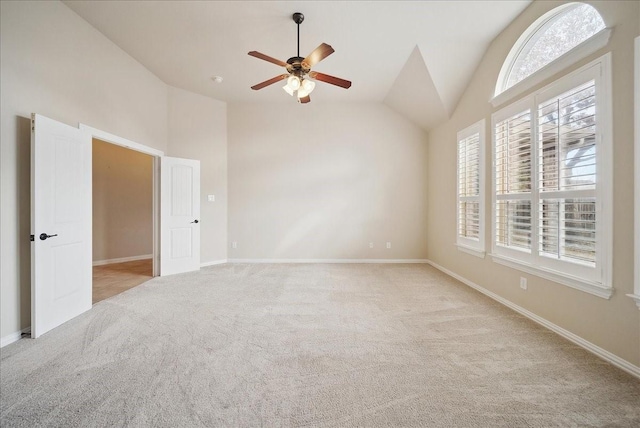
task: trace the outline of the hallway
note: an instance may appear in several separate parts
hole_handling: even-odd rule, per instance
[[[97,266],[93,266],[93,304],[123,292],[147,281],[152,278],[152,259],[144,259],[135,261]]]

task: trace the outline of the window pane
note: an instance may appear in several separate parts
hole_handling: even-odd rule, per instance
[[[479,196],[479,157],[480,151],[479,138],[479,134],[475,134],[467,138],[460,140],[458,144],[458,153],[459,157],[458,162],[458,187],[459,196]]]
[[[518,193],[526,193],[531,191],[531,112],[527,110],[498,123],[495,128],[496,138],[496,193],[500,195]]]
[[[480,221],[480,217],[479,202],[460,202],[459,207],[459,219],[458,223],[460,236],[473,239],[479,239]]]
[[[457,201],[458,205],[457,218],[457,244],[484,251],[484,238],[483,233],[484,227],[482,220],[484,214],[481,210],[483,194],[483,178],[480,172],[483,160],[484,143],[483,132],[485,132],[485,121],[481,120],[459,132],[457,140],[458,158],[458,196]]]
[[[538,106],[538,120],[539,124],[538,141],[539,170],[538,177],[540,191],[551,191],[595,188],[596,178],[596,132],[595,83],[592,81],[543,103]]]
[[[599,13],[592,6],[585,4],[577,4],[563,10],[540,27],[525,44],[514,62],[509,75],[505,89],[511,87],[594,35],[606,27]]]
[[[504,200],[496,202],[496,244],[504,246],[527,250],[531,250],[531,205],[530,201],[516,200]]]
[[[540,201],[539,214],[539,243],[541,255],[558,259],[581,262],[594,265],[596,257],[596,208],[595,198],[572,199],[545,199]]]

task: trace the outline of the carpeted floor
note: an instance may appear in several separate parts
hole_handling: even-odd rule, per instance
[[[4,427],[64,426],[267,427],[294,426],[342,426],[385,427],[420,426],[471,427],[640,426],[640,381],[427,265],[231,265],[206,268],[197,273],[158,278],[95,305],[92,310],[35,340],[25,339],[1,349],[0,424]]]

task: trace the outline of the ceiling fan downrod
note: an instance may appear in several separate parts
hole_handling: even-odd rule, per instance
[[[297,56],[300,57],[300,25],[304,20],[304,16],[301,12],[297,12],[292,15],[293,20],[297,25]]]

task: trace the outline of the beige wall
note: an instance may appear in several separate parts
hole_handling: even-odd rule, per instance
[[[229,259],[419,259],[426,257],[426,135],[421,129],[382,104],[324,104],[320,101],[306,105],[298,105],[293,98],[276,106],[261,104],[229,104]],[[388,240],[393,244],[389,251],[383,246]],[[238,242],[236,250],[231,247],[232,241]],[[374,242],[374,249],[369,248],[369,242]],[[319,99],[322,88],[317,88]]]
[[[0,151],[1,158],[0,263],[0,299],[1,303],[0,338],[30,326],[30,219],[29,149],[30,137],[29,118],[32,111],[74,126],[80,122],[161,150],[167,147],[167,86],[60,2],[2,2],[0,4],[0,92],[1,96]]]
[[[166,154],[172,156],[200,160],[201,178],[201,259],[202,264],[226,260],[227,232],[227,108],[225,103],[179,89],[169,87],[169,146]],[[206,195],[215,195],[215,202],[209,202]]]
[[[93,261],[104,261],[122,258],[151,255],[153,250],[153,157],[142,153],[94,139],[93,144],[93,192],[92,196],[93,210]]]
[[[561,3],[536,1],[521,14],[490,46],[451,119],[430,132],[428,157],[429,227],[428,256],[434,262],[636,365],[640,365],[640,313],[632,300],[624,295],[632,292],[633,256],[633,209],[633,160],[633,71],[633,40],[640,30],[637,17],[640,3],[620,1],[591,2],[601,13],[608,27],[615,27],[608,47],[577,64],[573,69],[608,51],[613,51],[614,185],[614,227],[613,278],[615,293],[611,299],[607,300],[494,263],[490,256],[482,259],[457,251],[454,245],[456,234],[456,132],[483,118],[490,124],[490,116],[496,110],[487,102],[492,97],[498,74],[508,52],[524,30],[540,16]],[[486,162],[486,206],[491,207],[491,164],[489,155]],[[485,226],[487,233],[487,249],[490,248],[491,215],[487,215]],[[528,277],[528,291],[521,290],[518,286],[520,276]],[[487,128],[487,154],[491,153],[491,133]]]

